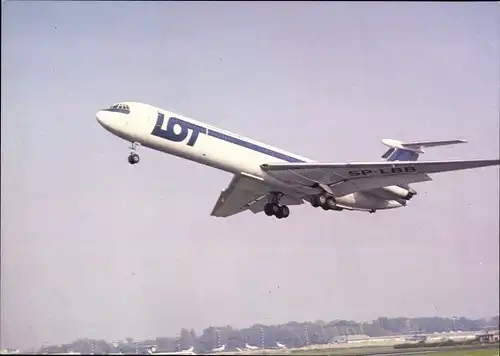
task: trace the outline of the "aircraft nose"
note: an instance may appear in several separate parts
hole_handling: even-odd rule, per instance
[[[96,119],[100,125],[106,128],[110,126],[110,123],[109,112],[101,110],[96,113]]]

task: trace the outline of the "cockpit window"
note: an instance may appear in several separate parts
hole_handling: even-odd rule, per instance
[[[128,114],[130,113],[130,109],[128,105],[124,104],[117,104],[110,106],[106,111],[116,112],[124,114]]]

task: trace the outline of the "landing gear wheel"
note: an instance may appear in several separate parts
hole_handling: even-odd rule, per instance
[[[336,208],[336,202],[335,197],[324,194],[318,194],[320,195],[315,195],[310,198],[311,205],[314,207],[322,207],[323,210],[331,210]]]
[[[130,153],[128,157],[128,162],[133,165],[139,163],[140,157],[139,159],[139,155],[136,153],[136,149],[141,145],[139,142],[132,142],[131,145],[130,149],[131,149]]]
[[[286,205],[282,205],[284,206],[281,206],[279,210],[279,214],[280,214],[282,218],[286,218],[290,215],[290,211],[288,207]]]
[[[140,159],[138,154],[133,153],[128,156],[128,162],[131,164],[135,164],[139,163]]]
[[[264,211],[267,216],[273,216],[274,214],[273,208],[271,203],[267,203],[264,207]]]
[[[324,206],[325,206],[329,209],[334,209],[336,206],[336,202],[334,198],[335,197],[330,196],[328,198],[327,196]]]
[[[274,216],[279,219],[286,218],[290,215],[290,211],[288,207],[285,205],[281,206],[276,203],[267,203],[264,207],[264,211],[267,216]]]
[[[272,216],[277,214],[280,210],[280,206],[276,203],[267,203],[264,208],[264,211],[267,216]]]

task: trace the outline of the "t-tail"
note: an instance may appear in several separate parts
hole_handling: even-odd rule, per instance
[[[405,143],[397,140],[389,139],[381,139],[383,144],[389,147],[389,148],[381,157],[387,161],[418,161],[419,155],[426,152],[422,149],[426,147],[431,147],[451,145],[462,143],[467,143],[467,141],[461,139],[455,140],[433,141],[428,141]],[[410,200],[412,196],[416,195],[418,193],[407,184],[391,186],[382,188],[390,193],[394,194],[399,198],[406,200]],[[428,177],[430,181],[432,179]]]
[[[399,141],[391,139],[382,139],[381,142],[390,148],[381,156],[388,161],[414,161],[418,160],[420,154],[422,154],[425,152],[422,148],[429,147],[443,146],[463,143],[467,143],[467,140],[454,140],[436,141],[416,142],[406,143]]]

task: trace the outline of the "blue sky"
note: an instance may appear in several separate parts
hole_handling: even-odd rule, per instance
[[[96,110],[124,100],[143,101],[321,161],[378,160],[385,149],[379,139],[424,140],[467,138],[470,143],[453,147],[429,149],[422,160],[498,158],[500,26],[497,3],[197,2],[6,2],[2,4],[2,197],[1,344],[10,347],[39,347],[42,342],[63,343],[82,336],[112,339],[174,335],[183,327],[201,328],[227,323],[239,328],[250,324],[337,318],[369,320],[378,316],[464,315],[477,318],[498,313],[498,205],[498,167],[437,175],[433,182],[414,185],[419,193],[405,209],[375,214],[324,212],[306,206],[295,208],[286,222],[246,213],[224,220],[208,216],[219,194],[232,178],[228,174],[150,150],[142,150],[139,166],[127,164],[128,145],[103,130],[95,120]]]

